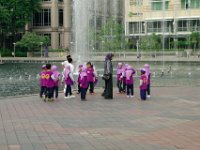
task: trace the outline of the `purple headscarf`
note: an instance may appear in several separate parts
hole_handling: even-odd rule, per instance
[[[53,65],[51,71],[52,69],[53,74],[56,79],[58,79],[60,75],[60,73],[59,73],[56,65]]]
[[[145,64],[144,67],[145,71],[145,75],[148,77],[150,73],[150,68],[149,64]]]
[[[118,63],[117,70],[117,75],[121,74],[123,70],[122,66],[124,65],[122,63]]]
[[[81,81],[85,75],[86,77],[87,75],[87,68],[88,67],[84,66],[83,65],[82,70],[80,74],[80,75]]]
[[[146,72],[145,68],[142,68],[141,71],[142,74],[145,74]]]
[[[127,66],[126,70],[126,74],[124,75],[126,75],[126,79],[129,80],[130,80],[131,76],[134,72],[133,73],[133,68],[131,66]]]

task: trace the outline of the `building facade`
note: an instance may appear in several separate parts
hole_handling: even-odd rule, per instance
[[[170,42],[180,40],[185,40],[193,32],[200,32],[200,0],[125,0],[125,32],[126,36],[130,39],[139,39],[140,37],[154,33],[158,35],[165,35],[166,47],[171,48]]]
[[[34,14],[33,18],[31,23],[30,23],[26,26],[26,30],[32,31],[37,33],[41,35],[49,36],[51,42],[49,46],[53,49],[70,49],[72,41],[73,41],[72,28],[73,22],[72,24],[73,16],[73,0],[43,0],[40,12]],[[97,27],[101,26],[103,22],[102,16],[106,14],[107,17],[112,16],[113,12],[117,11],[116,16],[117,14],[122,22],[123,18],[123,5],[124,0],[92,0],[99,4],[98,5],[99,6],[106,6],[107,11],[101,11],[105,9],[98,7],[95,13],[97,13],[95,20]],[[115,3],[116,3],[118,4],[116,8],[116,9],[111,6]]]
[[[43,0],[40,12],[34,14],[33,17],[32,22],[30,23],[26,26],[26,30],[32,31],[38,33],[36,34],[44,35],[49,37],[51,42],[49,46],[53,49],[58,49],[60,48],[65,49],[69,49],[70,45],[71,37],[72,17],[72,9],[71,4],[72,6],[72,0]]]

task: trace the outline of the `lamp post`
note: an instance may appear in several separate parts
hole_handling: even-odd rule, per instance
[[[41,58],[42,56],[42,48],[43,42],[40,42],[41,48]]]
[[[15,57],[16,45],[15,41],[13,44],[14,45],[14,49],[13,56]]]

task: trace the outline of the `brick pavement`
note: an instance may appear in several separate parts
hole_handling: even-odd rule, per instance
[[[136,97],[133,99],[128,99],[121,95],[115,95],[114,101],[105,100],[101,98],[100,93],[93,96],[88,96],[88,101],[84,102],[80,101],[79,97],[69,100],[63,100],[61,94],[58,101],[45,103],[36,96],[32,96],[13,98],[0,99],[0,150],[175,150],[179,149],[190,150],[200,150],[200,110],[199,87],[195,87],[167,88],[163,87],[161,88],[153,88],[153,97],[147,101],[140,101],[138,97],[138,90],[136,90]]]

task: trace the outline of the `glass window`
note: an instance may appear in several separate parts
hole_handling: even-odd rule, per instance
[[[200,8],[200,0],[191,0],[190,7],[193,8]]]
[[[34,14],[33,17],[32,25],[35,26],[50,26],[51,24],[51,10],[49,9],[43,9],[39,12]]]
[[[134,4],[134,6],[143,5],[143,0],[130,0],[129,4],[131,5],[129,6],[133,6]]]
[[[139,34],[144,33],[144,22],[133,22],[129,23],[129,34]]]
[[[63,9],[59,9],[59,26],[63,26]]]
[[[152,0],[151,7],[152,10],[163,10],[163,1],[161,0]],[[167,0],[165,2],[165,10],[168,10],[169,6],[169,1]]]

